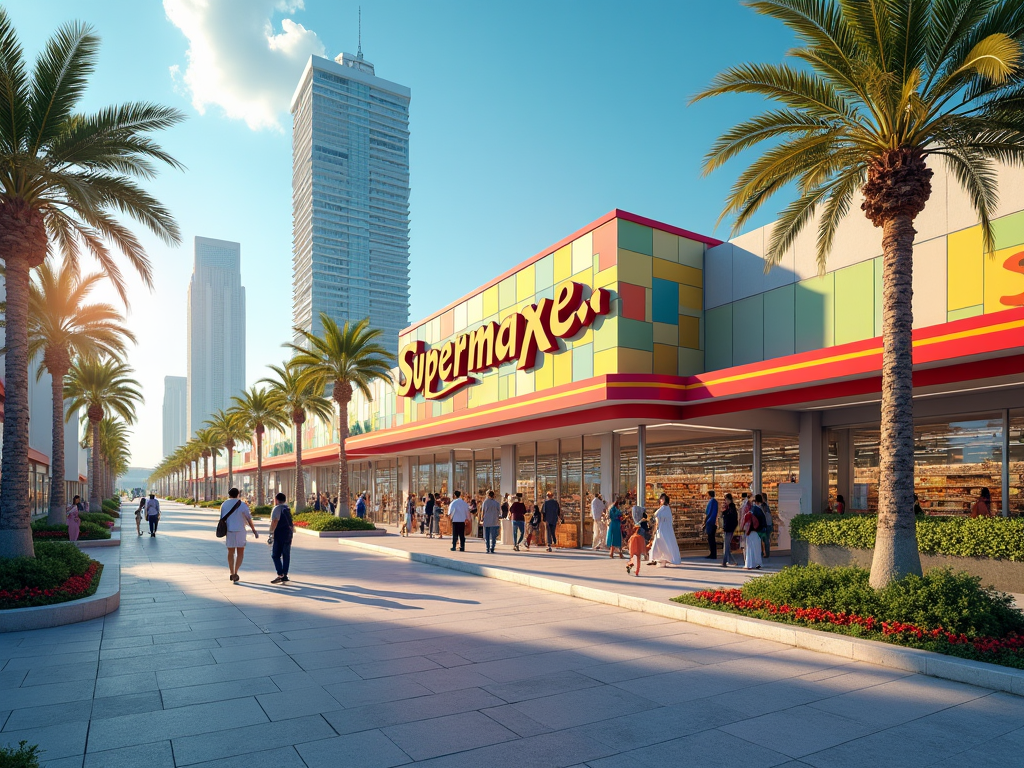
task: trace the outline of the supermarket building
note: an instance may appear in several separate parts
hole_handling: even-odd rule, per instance
[[[349,414],[352,491],[367,490],[377,519],[397,521],[406,494],[520,492],[531,502],[553,491],[567,516],[560,543],[570,546],[590,544],[589,502],[597,492],[635,498],[639,487],[649,508],[664,490],[671,498],[681,545],[698,545],[706,490],[762,492],[791,511],[820,512],[842,493],[850,510],[873,510],[877,503],[881,376],[881,235],[865,218],[852,214],[841,224],[825,275],[818,275],[812,226],[774,269],[763,270],[770,225],[725,242],[616,209],[404,330],[400,335],[395,387],[376,386],[373,401],[355,401]],[[916,487],[929,513],[961,513],[985,485],[999,512],[1024,513],[1024,172],[1003,170],[994,255],[983,254],[980,226],[962,194],[939,169],[930,205],[917,221],[914,282],[914,362]],[[336,493],[337,430],[334,424],[307,424],[304,435],[307,487]],[[264,472],[268,489],[290,491],[294,478],[290,435],[280,435],[265,445]],[[242,454],[236,471],[251,487],[254,456]]]

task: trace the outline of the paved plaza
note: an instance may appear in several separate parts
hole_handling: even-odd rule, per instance
[[[0,743],[26,740],[45,748],[44,765],[66,768],[206,766],[260,768],[417,765],[486,768],[509,766],[704,766],[1001,766],[1018,764],[1024,744],[1024,699],[971,686],[919,676],[368,552],[327,540],[296,536],[290,586],[276,587],[265,541],[250,543],[239,586],[229,583],[222,542],[213,537],[216,512],[166,504],[158,538],[136,537],[128,518],[122,548],[122,608],[104,619],[48,630],[0,636]],[[588,569],[609,588],[671,590],[673,578],[713,585],[740,576],[701,564],[641,580],[627,578],[620,567],[582,553],[532,554],[515,562],[500,553],[489,560],[557,575],[563,568]],[[390,536],[377,543],[423,546]]]

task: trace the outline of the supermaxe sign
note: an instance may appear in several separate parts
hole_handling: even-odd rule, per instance
[[[570,338],[610,311],[610,292],[601,288],[595,289],[588,299],[584,299],[584,285],[572,282],[563,284],[557,290],[554,299],[544,299],[509,316],[499,324],[492,321],[470,332],[461,334],[438,348],[428,348],[422,340],[406,345],[399,354],[400,381],[398,387],[398,396],[409,397],[421,393],[429,400],[442,399],[475,382],[471,374],[484,372],[516,359],[519,371],[535,368],[538,352],[551,353],[559,350],[557,339]]]

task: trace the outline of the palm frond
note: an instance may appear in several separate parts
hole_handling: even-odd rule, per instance
[[[25,152],[26,138],[29,121],[29,112],[30,93],[23,52],[15,31],[6,10],[0,7],[0,155],[7,157],[15,156]]]
[[[32,78],[32,91],[29,104],[30,122],[28,128],[31,154],[36,154],[63,130],[64,125],[84,92],[89,76],[93,73],[96,54],[99,44],[99,39],[88,25],[77,22],[72,22],[61,27],[49,40],[37,59]]]

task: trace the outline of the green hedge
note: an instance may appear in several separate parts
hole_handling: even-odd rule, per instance
[[[35,558],[22,557],[7,559],[0,559],[0,590],[15,590],[27,587],[37,587],[41,589],[52,589],[60,585],[73,575],[80,575],[85,572],[92,560],[87,555],[69,542],[36,542],[34,546]]]
[[[98,513],[80,513],[80,519],[84,522],[89,522],[104,526],[111,522],[114,522],[115,518],[111,515],[104,513],[96,512]]]
[[[68,525],[48,525],[45,518],[31,523],[34,538],[45,540],[68,540]],[[80,526],[79,540],[90,540],[111,539],[111,533],[109,528],[98,524],[83,520]]]
[[[307,522],[306,528],[315,531],[354,531],[375,530],[374,524],[363,519],[351,517],[337,517],[325,512],[304,512],[293,515],[294,522]]]
[[[272,505],[259,505],[251,508],[251,514],[254,516],[269,516],[272,511]]]
[[[973,519],[968,517],[926,517],[917,517],[916,526],[919,550],[923,553],[965,557],[979,557],[1024,562],[1024,518],[981,517]],[[874,548],[877,520],[876,515],[854,514],[843,515],[831,514],[810,514],[794,516],[790,526],[791,538],[817,545],[833,545],[851,548]]]

